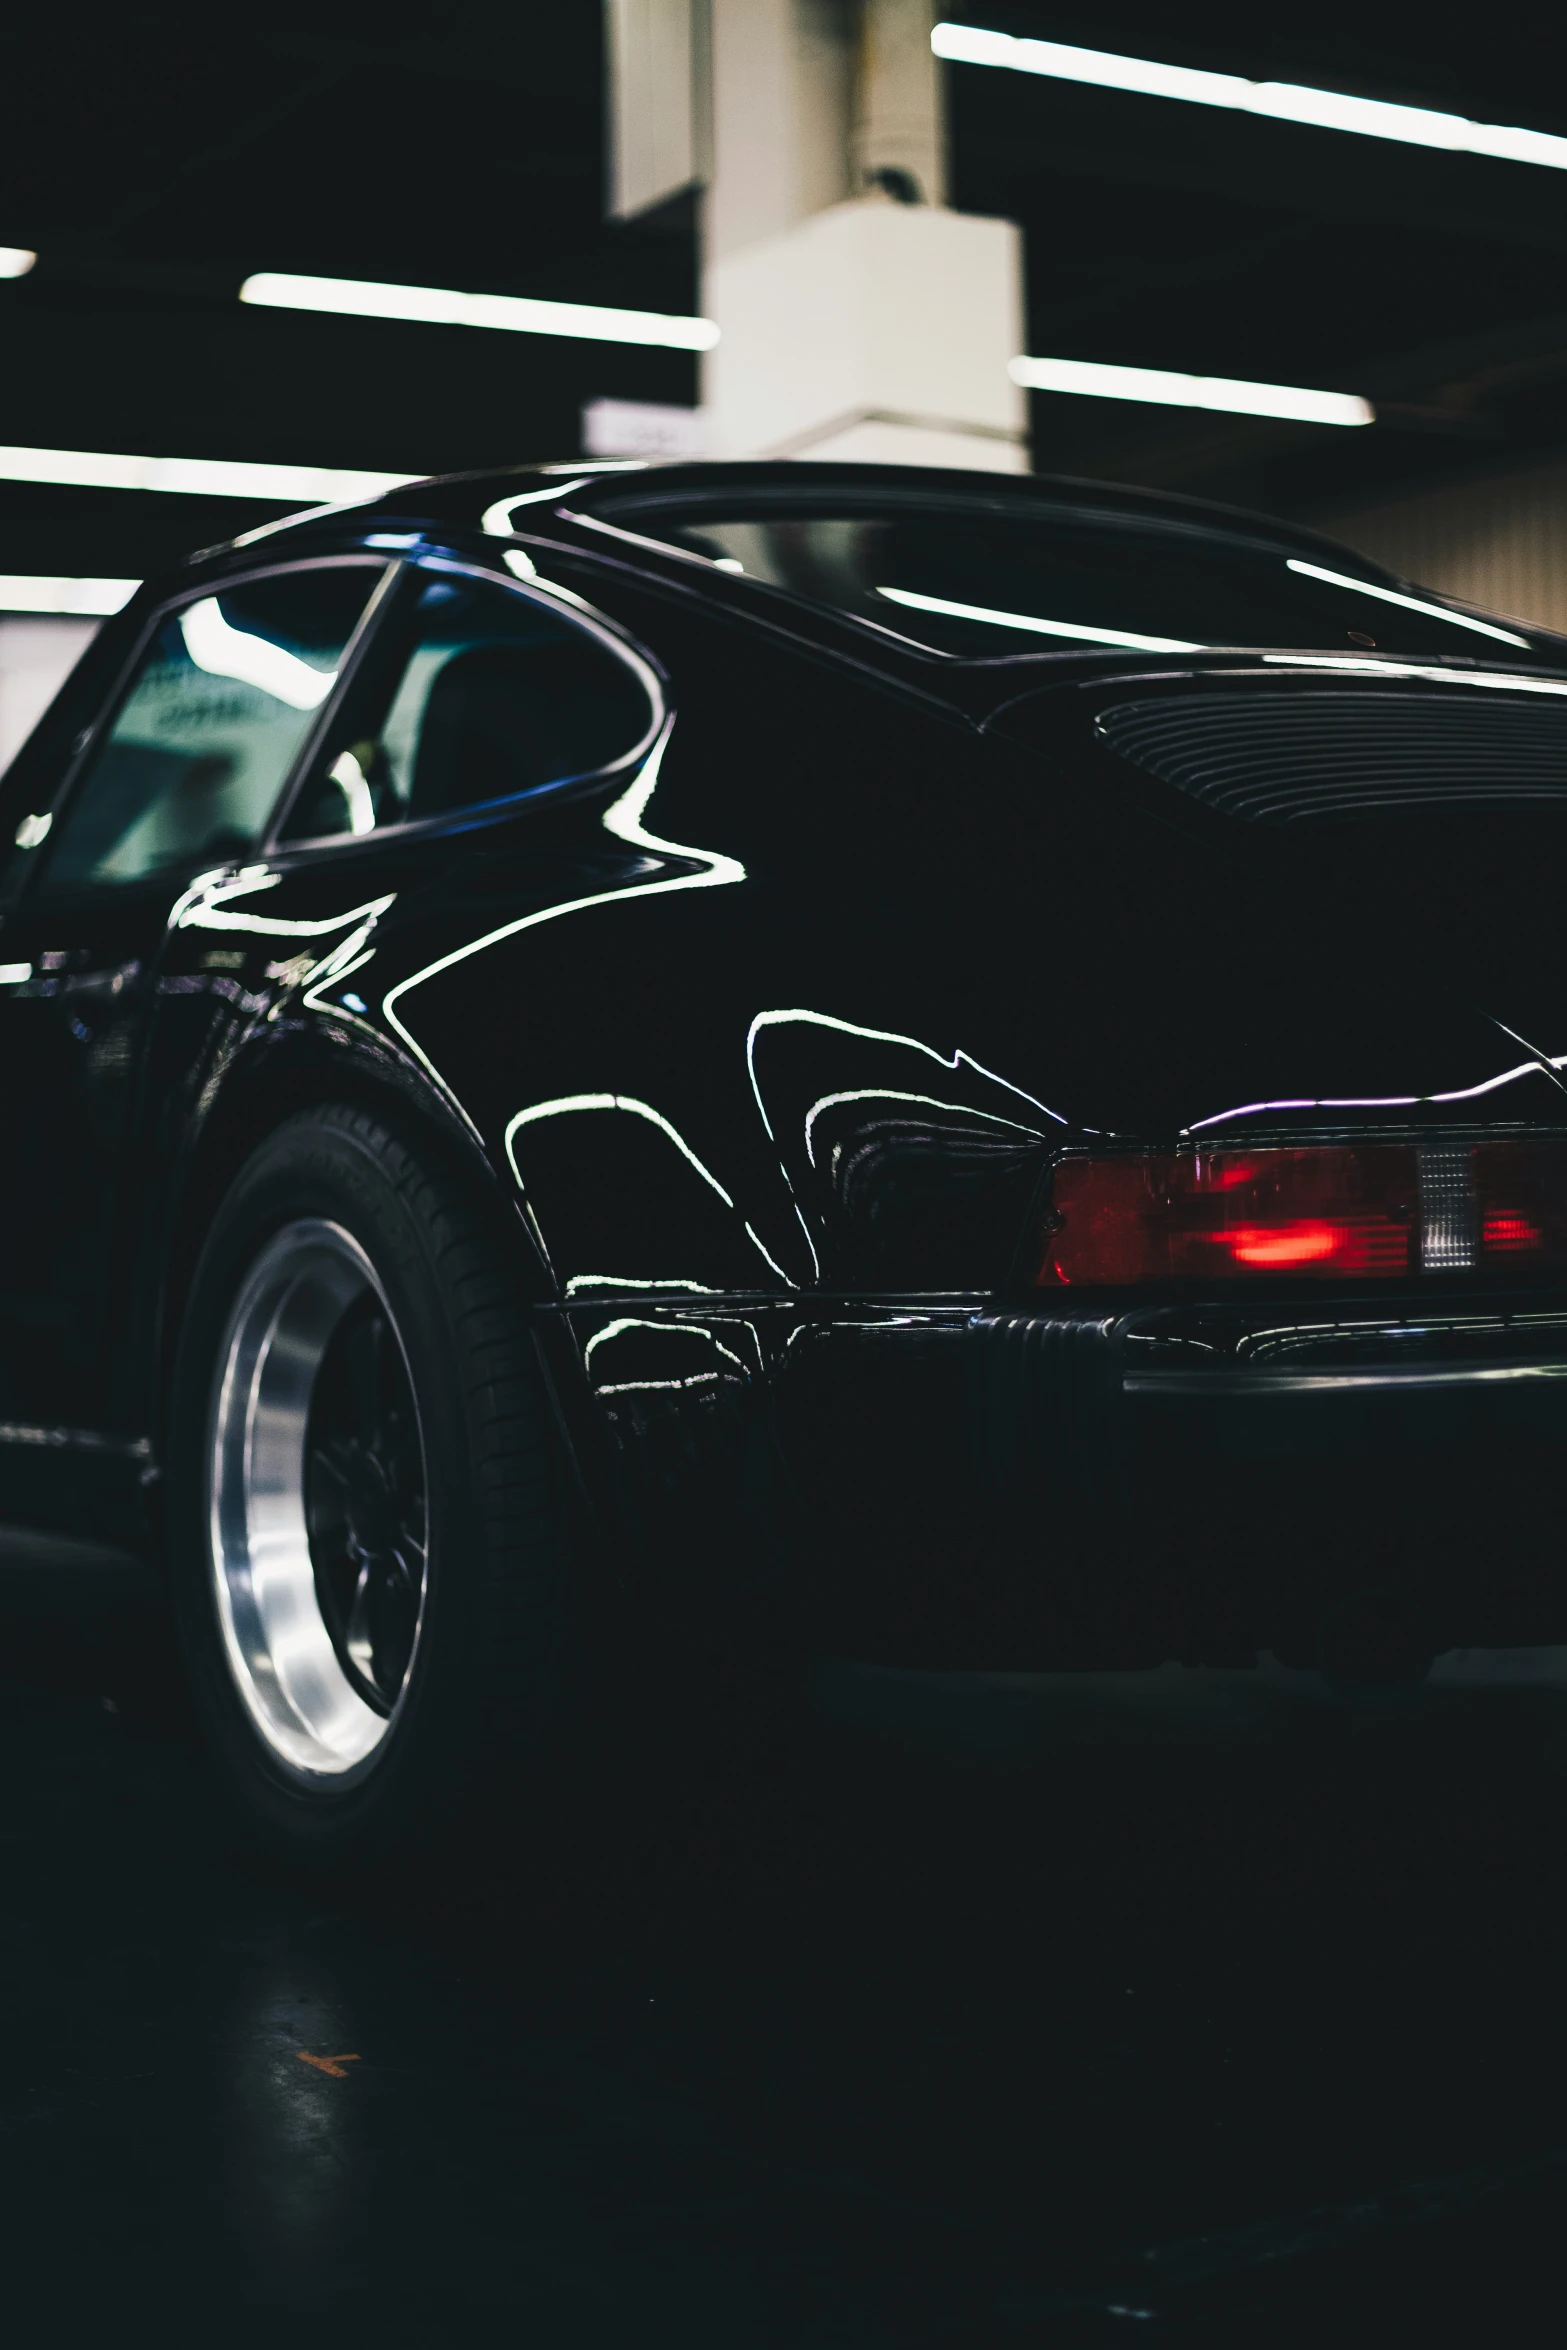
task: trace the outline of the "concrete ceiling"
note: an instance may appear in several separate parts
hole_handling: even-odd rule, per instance
[[[293,269],[690,311],[698,303],[694,205],[686,199],[631,227],[605,224],[598,0],[514,0],[509,8],[279,7],[237,17],[177,4],[82,18],[35,3],[7,36],[11,104],[0,159],[0,239],[41,252],[32,275],[0,287],[0,442],[412,469],[576,453],[579,406],[591,396],[694,400],[697,364],[684,354],[245,309],[234,296],[252,269]],[[1212,110],[960,66],[950,74],[954,201],[1024,222],[1032,350],[1367,392],[1384,420],[1356,433],[1036,396],[1038,465],[1163,483],[1305,514],[1559,452],[1567,435],[1567,174],[1216,113]],[[999,29],[1353,91],[1567,133],[1567,88],[1555,68],[1552,19],[1534,0],[1481,40],[1473,11],[1385,0],[1284,24],[1234,0],[1181,12],[1118,1],[952,0],[952,15]],[[266,518],[258,504],[0,484],[0,570],[141,573],[181,550]]]

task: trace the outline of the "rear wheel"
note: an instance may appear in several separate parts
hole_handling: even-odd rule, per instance
[[[457,1178],[367,1114],[336,1108],[303,1114],[277,1129],[239,1173],[216,1218],[193,1279],[175,1374],[170,1439],[171,1564],[177,1620],[203,1725],[248,1821],[273,1849],[310,1864],[342,1865],[429,1837],[537,1760],[559,1715],[573,1647],[568,1542],[553,1432],[517,1286],[499,1242]]]

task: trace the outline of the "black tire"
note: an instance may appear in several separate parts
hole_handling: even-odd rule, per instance
[[[275,1855],[334,1870],[424,1846],[535,1768],[560,1717],[577,1644],[568,1519],[559,1450],[520,1287],[493,1218],[430,1146],[411,1143],[360,1109],[332,1106],[295,1115],[263,1141],[232,1182],[206,1238],[186,1303],[172,1386],[168,1451],[171,1596],[199,1719],[247,1825]],[[292,1548],[298,1590],[316,1594],[324,1673],[340,1670],[376,1744],[348,1766],[315,1730],[339,1718],[323,1707],[298,1714],[258,1625],[268,1570],[252,1529],[263,1522],[251,1482],[256,1446],[244,1436],[242,1498],[227,1500],[225,1437],[245,1363],[245,1299],[254,1297],[259,1330],[268,1293],[256,1286],[302,1265],[288,1298],[303,1297],[317,1243],[326,1275],[369,1283],[352,1310],[380,1328],[322,1344],[358,1347],[363,1368],[336,1373],[345,1413],[378,1412],[390,1436],[316,1438],[327,1369],[309,1373],[308,1434],[299,1435],[303,1566]],[[316,1502],[346,1461],[364,1490],[386,1494],[401,1477],[400,1532],[386,1533],[385,1585],[398,1603],[385,1664],[363,1629],[364,1564],[349,1600],[329,1606],[322,1547],[355,1563],[370,1558],[348,1501],[330,1546],[317,1538]],[[375,1444],[403,1447],[405,1470],[366,1468]],[[244,1540],[224,1531],[240,1510]],[[423,1537],[406,1530],[422,1510]],[[422,1576],[422,1604],[407,1596]]]

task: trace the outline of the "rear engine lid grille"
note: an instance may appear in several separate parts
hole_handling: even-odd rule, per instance
[[[1251,692],[1164,695],[1119,703],[1097,715],[1095,732],[1119,756],[1226,816],[1260,826],[1323,825],[1413,814],[1567,810],[1567,702],[1542,704],[1441,692]]]

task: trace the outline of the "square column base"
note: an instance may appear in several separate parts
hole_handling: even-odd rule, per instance
[[[733,253],[709,266],[704,304],[721,329],[721,341],[707,360],[704,389],[713,455],[727,457],[799,457],[937,465],[1012,472],[1028,470],[1025,397],[1006,372],[1022,349],[1021,238],[1012,223],[870,197],[834,206],[776,237]]]

